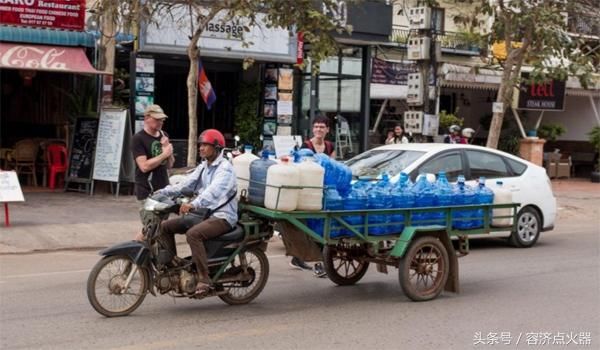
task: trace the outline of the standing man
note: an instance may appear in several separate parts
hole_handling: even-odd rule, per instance
[[[144,128],[133,136],[132,141],[131,150],[136,163],[134,192],[140,204],[140,208],[143,202],[152,192],[166,187],[169,183],[167,169],[172,167],[174,162],[173,147],[169,140],[168,135],[162,131],[163,124],[167,116],[159,105],[149,105],[144,112]],[[143,240],[143,234],[140,230],[133,239],[138,240]],[[140,218],[143,222],[142,211],[140,210]]]
[[[172,167],[174,162],[173,147],[169,140],[168,135],[162,131],[163,124],[167,116],[159,105],[149,105],[144,112],[144,128],[133,136],[131,149],[136,163],[135,176],[135,186],[134,190],[137,200],[144,200],[154,191],[164,188],[169,184],[167,169]]]

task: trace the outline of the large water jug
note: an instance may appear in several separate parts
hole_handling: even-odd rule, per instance
[[[252,146],[245,146],[244,153],[232,159],[234,169],[237,179],[237,198],[238,200],[243,193],[247,195],[249,185],[250,171],[250,163],[259,158],[252,153]]]
[[[460,175],[458,178],[457,184],[454,192],[455,204],[459,206],[470,205],[476,204],[476,196],[470,186],[466,185],[464,176]],[[474,221],[476,218],[477,213],[473,209],[456,210],[453,215],[453,227],[457,229],[470,229],[474,227]]]
[[[367,194],[368,196],[367,201],[368,209],[388,209],[392,207],[392,202],[389,189],[389,179],[387,174],[383,174],[381,180],[371,187]],[[368,223],[369,227],[368,231],[369,235],[385,235],[389,233],[390,229],[387,224],[390,222],[390,214],[370,214],[368,218]]]
[[[299,171],[300,177],[300,187],[304,187],[300,191],[298,198],[297,210],[317,211],[322,209],[323,193],[324,171],[322,167],[315,163],[313,157],[304,157],[302,162],[295,165]]]
[[[270,166],[277,164],[274,160],[269,159],[270,152],[267,150],[263,150],[261,154],[261,158],[253,161],[250,164],[250,182],[248,190],[248,198],[251,204],[260,206],[264,206],[267,172]]]
[[[418,176],[417,181],[411,190],[415,198],[415,202],[414,206],[418,208],[425,207],[435,207],[436,199],[432,183],[428,181],[427,176],[422,174]],[[417,212],[412,214],[412,222],[413,226],[424,226],[433,224],[433,216],[431,212]]]
[[[339,193],[343,197],[347,197],[352,189],[352,184],[351,186],[352,178],[352,170],[346,165],[340,162],[335,162],[338,167],[338,179],[336,187]]]
[[[315,153],[311,150],[306,148],[302,148],[292,152],[293,154],[295,164],[296,163],[301,163],[304,158],[308,157],[313,158]]]
[[[365,190],[366,186],[366,182],[358,180],[352,187],[351,191],[348,195],[343,201],[343,210],[363,210],[368,208],[368,204],[367,202],[368,198],[367,193]],[[363,227],[365,222],[364,219],[364,215],[351,215],[342,217],[344,220],[362,234],[365,234]],[[351,236],[351,231],[347,230],[345,231]]]
[[[441,207],[445,207],[453,205],[453,189],[447,179],[445,171],[440,171],[435,185],[436,205]],[[441,211],[432,213],[433,218],[437,219],[436,224],[446,226],[446,217],[447,209]]]
[[[492,214],[494,218],[492,221],[492,225],[496,227],[505,227],[513,225],[512,214],[512,208],[503,208],[501,209],[494,209]],[[496,185],[491,188],[494,194],[493,200],[493,204],[507,204],[512,203],[512,192],[509,190],[503,187],[503,181],[496,181]],[[501,216],[507,216],[507,218],[495,218]]]
[[[414,205],[414,194],[410,191],[413,185],[406,173],[402,172],[399,179],[391,193],[392,208],[412,208]],[[390,216],[391,223],[395,223],[390,228],[391,233],[400,233],[404,229],[405,217],[404,212],[397,212]]]
[[[335,188],[331,187],[325,190],[324,207],[325,210],[343,210],[344,205],[343,200]],[[330,238],[338,238],[347,235],[348,233],[337,220],[331,218],[330,223]],[[324,235],[324,231],[325,219],[307,219],[307,226],[312,229],[316,233],[322,236]]]
[[[493,202],[494,193],[487,187],[485,185],[485,177],[480,177],[478,181],[478,185],[475,190],[476,198],[476,204],[492,204]],[[483,227],[484,223],[484,215],[489,211],[483,208],[476,209],[477,219],[473,223],[474,228],[479,228]]]
[[[284,211],[292,211],[296,209],[299,192],[299,188],[280,188],[283,186],[293,186],[298,187],[300,183],[300,175],[297,167],[290,163],[288,157],[281,158],[281,163],[270,166],[267,172],[267,187],[265,193],[265,208]]]
[[[316,162],[325,169],[324,185],[327,187],[336,187],[337,185],[338,176],[337,167],[330,158],[330,157],[322,153],[318,153],[314,155],[314,157]]]

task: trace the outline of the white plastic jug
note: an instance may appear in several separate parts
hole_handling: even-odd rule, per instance
[[[265,207],[269,209],[284,211],[292,211],[296,209],[299,193],[299,189],[282,189],[281,186],[299,186],[300,182],[300,176],[298,168],[290,163],[287,158],[282,158],[281,164],[276,164],[269,167],[266,180],[267,187],[265,193]]]
[[[299,186],[303,187],[307,186],[314,187],[320,187],[318,188],[304,188],[300,190],[297,203],[297,210],[318,211],[322,209],[324,174],[325,170],[313,160],[306,158],[301,162],[296,164],[296,168],[299,170],[300,182]]]
[[[233,158],[232,162],[237,179],[237,199],[239,199],[244,189],[247,196],[247,194],[249,183],[248,179],[250,178],[250,163],[255,160],[259,158],[252,153],[252,147],[246,146],[243,154]]]
[[[489,188],[494,192],[494,197],[493,204],[507,204],[512,203],[512,192],[507,189],[502,187],[502,181],[497,181],[495,185]],[[499,219],[493,219],[491,224],[495,227],[506,227],[511,226],[513,222],[512,218],[503,218]],[[504,208],[500,209],[493,209],[493,217],[500,216],[508,216],[512,215],[512,208]]]

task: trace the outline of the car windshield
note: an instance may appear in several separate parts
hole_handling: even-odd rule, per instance
[[[391,176],[397,175],[413,162],[426,153],[422,151],[392,150],[369,150],[354,157],[347,161],[345,164],[350,167],[354,178],[364,176],[375,177],[383,172],[387,172]]]

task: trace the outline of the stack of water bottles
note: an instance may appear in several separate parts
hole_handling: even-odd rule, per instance
[[[467,185],[464,176],[460,175],[456,184],[450,184],[444,171],[440,171],[434,181],[423,174],[419,175],[414,185],[406,173],[401,173],[396,182],[392,182],[385,172],[376,179],[371,178],[352,181],[352,173],[349,167],[323,154],[315,154],[305,148],[292,153],[292,162],[278,162],[268,159],[268,152],[263,152],[261,159],[255,159],[250,162],[250,170],[249,199],[252,204],[264,206],[270,209],[286,211],[300,210],[315,211],[323,210],[332,211],[344,210],[362,212],[342,216],[343,220],[357,232],[375,236],[400,234],[408,222],[413,226],[448,225],[460,230],[480,228],[491,219],[488,211],[477,204],[492,204],[494,200],[494,192],[485,186],[485,180],[482,176],[475,187]],[[342,225],[332,217],[329,223],[330,238],[351,237],[354,233]],[[322,236],[325,230],[325,219],[307,219],[307,226]],[[413,212],[411,218],[407,217],[406,211],[375,212],[364,215],[364,210],[411,209],[417,208],[432,208],[428,210]],[[285,197],[279,189],[276,195],[268,192],[277,190],[278,183],[273,186],[276,176],[279,182],[286,182],[283,186],[299,186],[298,190],[286,189]],[[453,210],[450,217],[447,210],[435,210],[436,207],[463,206],[474,205],[472,209]],[[287,181],[295,177],[297,172],[297,185]],[[310,183],[311,188],[302,188]],[[322,184],[323,190],[318,189]]]

